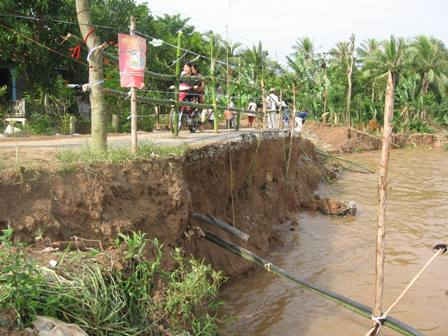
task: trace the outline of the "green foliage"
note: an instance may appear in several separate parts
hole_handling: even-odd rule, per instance
[[[0,311],[12,311],[16,313],[17,322],[19,326],[23,326],[38,312],[40,304],[40,287],[44,281],[43,277],[27,257],[21,247],[14,247],[12,243],[12,228],[2,230],[0,240]]]
[[[50,117],[50,116],[46,114],[35,113],[33,114],[32,114],[27,125],[28,130],[33,134],[40,135],[52,135],[56,133],[56,125],[55,120]]]
[[[138,161],[147,160],[156,157],[180,156],[184,154],[188,147],[184,145],[176,146],[168,146],[158,145],[148,142],[141,142],[138,147],[137,153],[132,153],[129,148],[119,147],[110,148],[107,152],[98,151],[94,151],[87,147],[80,150],[63,150],[59,152],[56,157],[59,162],[70,165],[81,164],[109,163],[120,164],[132,161]]]
[[[409,125],[409,129],[417,133],[434,133],[434,129],[428,125],[428,123],[422,120],[412,120]]]
[[[220,273],[213,271],[211,267],[193,259],[186,259],[180,250],[175,250],[174,257],[177,267],[171,271],[162,269],[163,247],[156,239],[148,241],[143,234],[120,235],[121,242],[119,248],[125,251],[121,269],[106,270],[98,265],[80,265],[76,272],[58,270],[54,271],[37,265],[27,257],[22,247],[10,244],[9,232],[2,236],[0,254],[0,311],[7,311],[15,313],[18,325],[25,326],[37,315],[51,316],[68,322],[77,324],[92,336],[121,335],[158,335],[162,326],[171,334],[216,335],[216,298],[218,290],[224,279]]]
[[[331,123],[347,123],[349,119],[358,124],[364,124],[370,119],[382,120],[387,71],[393,71],[396,87],[396,109],[401,117],[398,128],[408,132],[411,120],[420,119],[426,123],[437,123],[446,124],[446,110],[442,105],[448,94],[448,52],[443,42],[431,36],[419,36],[408,40],[392,37],[384,41],[370,39],[361,43],[355,49],[355,37],[339,42],[327,52],[317,54],[314,41],[307,37],[299,38],[293,47],[293,53],[287,58],[287,66],[283,66],[270,58],[268,53],[261,43],[245,47],[238,43],[230,43],[217,34],[211,32],[200,34],[187,18],[176,15],[153,16],[145,3],[129,0],[91,1],[92,20],[95,24],[116,26],[118,31],[127,31],[130,14],[136,18],[140,32],[168,42],[156,47],[148,48],[150,62],[148,68],[153,73],[145,75],[145,85],[150,91],[139,91],[139,96],[167,99],[175,98],[170,86],[175,83],[176,51],[172,46],[176,44],[177,32],[182,31],[182,47],[209,57],[212,45],[217,62],[214,67],[216,83],[206,80],[206,102],[211,103],[210,85],[222,89],[221,105],[228,104],[228,96],[233,96],[236,107],[246,107],[249,101],[255,101],[261,106],[263,100],[261,87],[263,83],[266,92],[271,86],[282,92],[283,99],[291,104],[294,86],[296,88],[296,110],[308,110],[313,118],[321,120],[323,116]],[[0,12],[50,18],[46,20],[29,21],[12,18],[4,18],[5,23],[19,34],[6,29],[0,32],[0,62],[18,64],[18,74],[29,78],[29,92],[42,103],[43,97],[49,96],[64,111],[50,118],[55,122],[49,126],[37,119],[34,133],[67,132],[66,113],[73,113],[73,92],[66,87],[66,83],[87,83],[88,67],[76,63],[72,60],[52,53],[24,38],[31,37],[48,46],[64,53],[79,41],[80,34],[77,25],[59,24],[52,21],[53,17],[76,23],[74,2],[62,0],[17,1],[5,0],[0,3]],[[129,132],[129,100],[121,96],[106,95],[106,106],[109,114],[117,114],[120,118],[120,131]],[[105,52],[105,87],[113,89],[120,89],[116,46],[110,46]],[[140,130],[152,131],[154,124],[153,118],[146,112],[153,106],[141,101],[138,121]],[[347,111],[348,80],[347,75],[352,54],[356,61],[352,75],[351,111]],[[116,41],[116,30],[96,29],[101,41]],[[195,59],[203,75],[208,76],[211,71],[210,60],[205,57]],[[77,35],[61,44],[61,36],[66,36],[68,32]],[[191,61],[192,55],[184,54],[179,62]],[[85,59],[87,50],[83,46],[81,59]],[[227,56],[230,64],[228,70],[225,64]],[[84,124],[82,130],[88,131]]]

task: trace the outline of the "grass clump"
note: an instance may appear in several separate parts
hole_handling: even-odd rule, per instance
[[[447,143],[446,144],[445,143],[443,147],[445,151],[448,151],[448,143]]]
[[[63,321],[77,324],[90,335],[97,336],[120,335],[159,335],[163,334],[184,335],[216,335],[217,331],[216,322],[217,296],[219,288],[224,280],[221,274],[202,262],[185,257],[180,249],[175,249],[171,254],[176,266],[170,270],[164,269],[162,261],[164,257],[163,248],[157,239],[149,240],[142,234],[121,235],[117,243],[122,252],[121,269],[105,270],[100,265],[88,266],[80,266],[76,273],[50,269],[38,266],[26,255],[24,248],[11,242],[12,231],[6,229],[0,237],[0,312],[14,313],[17,327],[26,327],[36,315],[43,315],[57,318]]]
[[[144,142],[139,145],[136,153],[132,153],[130,149],[122,147],[114,147],[105,152],[95,151],[88,147],[78,150],[65,150],[58,152],[56,157],[58,161],[64,164],[83,164],[106,163],[110,163],[119,164],[132,161],[142,161],[154,158],[165,158],[171,156],[180,156],[184,154],[187,149],[187,145],[173,146],[166,146],[158,145],[148,142]]]

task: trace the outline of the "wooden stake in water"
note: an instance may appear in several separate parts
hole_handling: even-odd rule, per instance
[[[384,114],[384,128],[382,149],[381,158],[379,169],[378,184],[379,197],[378,212],[377,237],[376,246],[376,269],[375,292],[375,301],[373,313],[373,316],[380,317],[382,313],[383,305],[384,270],[385,255],[384,252],[385,225],[385,220],[387,193],[387,184],[389,157],[392,137],[392,125],[394,101],[394,80],[392,72],[389,70],[388,74]]]
[[[138,142],[137,137],[137,102],[136,91],[135,87],[131,87],[130,91],[131,97],[131,149],[132,153],[136,153],[137,151]],[[133,36],[135,35],[135,18],[131,15],[130,22],[130,35]]]

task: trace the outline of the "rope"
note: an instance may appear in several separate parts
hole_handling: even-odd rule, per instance
[[[389,314],[396,305],[402,300],[405,295],[421,276],[430,265],[434,262],[436,258],[444,254],[447,250],[446,245],[440,244],[433,248],[437,251],[433,255],[425,264],[420,270],[411,280],[408,284],[400,294],[389,307],[382,315],[377,317],[373,316],[371,318],[376,324],[367,332],[365,336],[376,336],[380,334],[384,322]]]
[[[82,43],[80,43],[79,43],[72,48],[69,48],[69,49],[72,53],[72,58],[79,60],[81,56],[81,47],[83,42],[85,44],[86,44],[89,37],[95,30],[95,28],[91,28],[83,39]],[[89,61],[89,57],[91,53],[89,51],[89,54],[87,58],[87,61]]]
[[[0,26],[8,30],[17,35],[22,37],[27,40],[51,52],[63,57],[71,60],[79,64],[81,64],[87,66],[87,64],[77,59],[75,59],[60,52],[37,41],[34,39],[25,35],[25,34],[19,32],[8,26],[1,23],[0,22]]]
[[[309,283],[290,274],[281,268],[273,264],[261,257],[242,247],[228,241],[224,240],[213,234],[206,231],[205,234],[205,238],[209,241],[231,252],[232,253],[258,265],[271,272],[297,284],[305,289],[309,290],[329,300],[339,304],[343,307],[355,313],[368,319],[370,319],[372,314],[372,309],[360,303],[331,291]],[[424,336],[419,332],[412,327],[392,317],[387,317],[383,322],[384,325],[404,336]]]
[[[103,45],[99,45],[97,46],[96,46],[89,51],[86,59],[88,63],[89,61],[90,63],[90,58],[95,51],[104,47]]]

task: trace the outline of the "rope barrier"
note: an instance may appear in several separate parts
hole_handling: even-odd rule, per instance
[[[372,309],[365,305],[331,291],[309,283],[290,274],[281,268],[273,264],[261,257],[244,248],[230,242],[226,241],[211,233],[206,231],[205,234],[205,238],[209,241],[248,261],[252,262],[275,274],[293,282],[304,288],[313,292],[331,301],[339,304],[345,308],[357,314],[370,320],[372,313]],[[405,336],[422,336],[424,335],[412,327],[392,317],[387,316],[384,320],[382,324],[387,327]]]
[[[210,109],[214,108],[214,104],[195,103],[182,101],[182,102],[172,99],[166,99],[147,97],[137,96],[137,99],[141,101],[146,101],[146,102],[159,105],[172,106],[176,105],[181,106],[185,106]],[[107,93],[112,93],[124,96],[130,95],[126,92],[114,89],[107,88],[102,89]],[[249,111],[244,109],[232,108],[228,110],[236,112],[245,113],[253,113],[253,111]],[[220,105],[215,106],[219,109],[224,110],[228,109],[227,107]]]
[[[416,282],[429,266],[434,262],[436,258],[446,253],[448,248],[446,244],[439,244],[434,247],[435,252],[433,255],[420,270],[411,280],[408,284],[400,294],[389,307],[381,316],[372,316],[371,318],[376,324],[367,332],[365,336],[376,336],[380,334],[383,324],[387,317],[395,306],[402,300],[405,295],[409,290]]]

